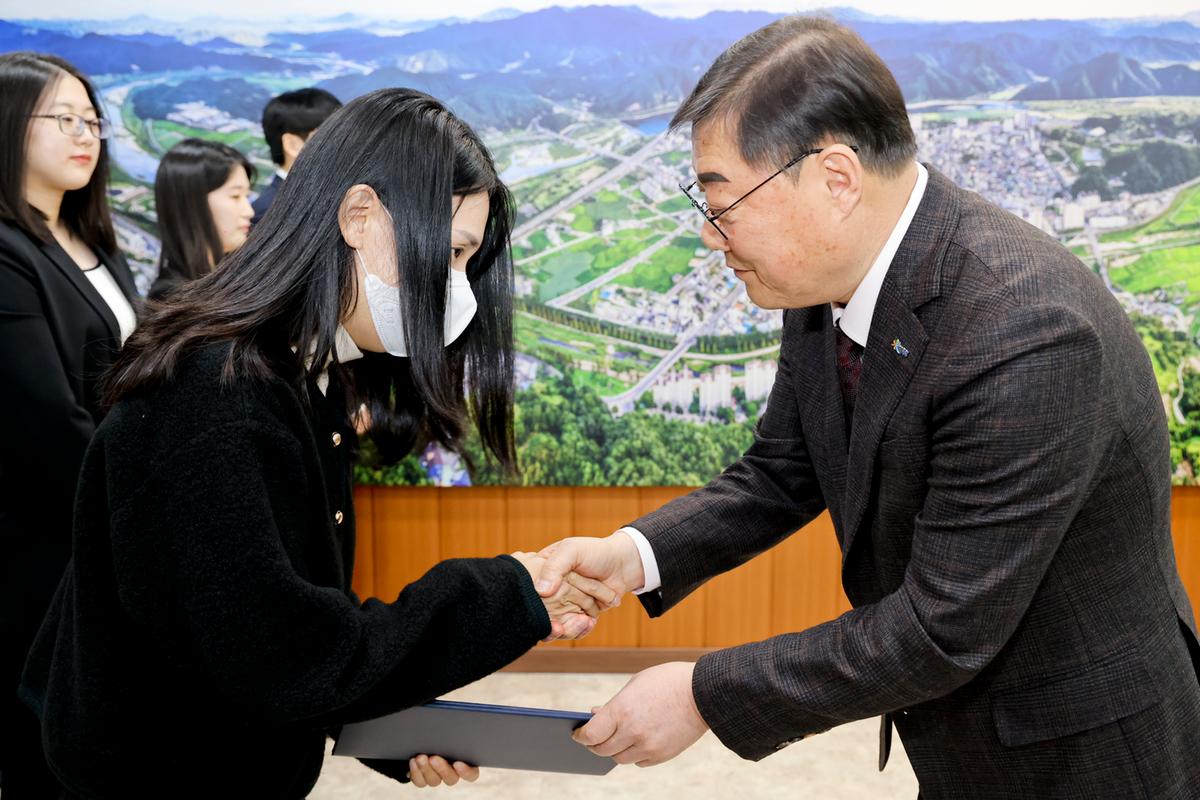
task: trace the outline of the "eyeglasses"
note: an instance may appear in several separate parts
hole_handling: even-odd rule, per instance
[[[78,115],[69,113],[54,115],[31,115],[31,118],[53,119],[57,120],[59,131],[68,136],[80,136],[86,127],[96,139],[102,140],[110,138],[112,134],[111,124],[105,119],[100,118],[92,119],[86,119]]]
[[[796,156],[771,175],[742,195],[716,214],[711,214],[708,202],[698,201],[691,193],[691,189],[698,185],[698,180],[693,181],[685,187],[682,183],[678,185],[692,205],[717,232],[727,241],[728,237],[716,223],[719,218],[730,211],[758,189],[780,174],[809,156],[821,153],[825,148],[819,148],[805,151]],[[848,145],[850,149],[857,153],[860,148],[855,145]]]

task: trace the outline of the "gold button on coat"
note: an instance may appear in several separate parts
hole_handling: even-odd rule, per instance
[[[334,447],[339,447],[342,441],[342,437],[340,433],[334,432],[332,435],[332,443]]]
[[[339,510],[335,512],[334,519],[335,523],[339,525],[343,522],[344,516],[343,511]]]

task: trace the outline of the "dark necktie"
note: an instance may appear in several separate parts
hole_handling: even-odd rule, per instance
[[[836,347],[838,375],[843,401],[847,431],[849,431],[854,411],[862,369],[864,348],[856,343],[839,328],[836,331]]]

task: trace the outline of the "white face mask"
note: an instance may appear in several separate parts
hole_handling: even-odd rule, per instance
[[[408,357],[398,290],[367,270],[365,262],[359,251],[355,250],[356,257],[365,275],[364,288],[368,309],[380,340],[387,352],[398,357]],[[450,268],[447,289],[447,306],[444,323],[444,345],[449,345],[461,335],[476,313],[477,303],[466,274]]]

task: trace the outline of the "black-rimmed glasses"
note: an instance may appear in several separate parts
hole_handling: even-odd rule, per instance
[[[86,127],[95,138],[101,140],[110,138],[112,131],[110,123],[105,119],[100,118],[94,119],[86,119],[78,115],[69,113],[53,115],[44,114],[38,115],[29,115],[33,118],[52,119],[57,120],[59,130],[65,135],[75,137],[81,135]]]
[[[728,237],[716,223],[719,218],[730,211],[758,189],[780,174],[809,156],[821,153],[825,148],[819,148],[805,151],[799,154],[785,164],[775,172],[715,214],[710,214],[710,208],[707,202],[699,201],[691,194],[691,189],[697,185],[698,180],[693,181],[685,187],[682,183],[678,184],[681,189],[692,205],[717,232],[727,241]],[[850,149],[857,153],[859,149],[857,145],[848,145]]]

